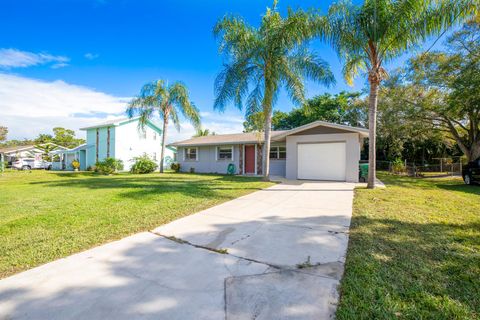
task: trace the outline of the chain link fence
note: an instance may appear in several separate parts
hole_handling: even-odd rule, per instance
[[[437,177],[457,175],[461,175],[463,165],[459,156],[455,158],[439,158],[432,164],[423,164],[423,165],[405,161],[400,165],[391,161],[376,161],[376,169],[379,171],[386,171],[391,173],[408,175],[414,177]],[[368,160],[363,160],[359,163],[368,163]]]

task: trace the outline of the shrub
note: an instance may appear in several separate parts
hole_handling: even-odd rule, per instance
[[[147,154],[145,154],[142,156],[133,158],[134,163],[132,166],[130,171],[133,173],[142,174],[150,173],[154,172],[157,168],[158,166],[153,160],[149,158]]]
[[[398,174],[404,173],[406,170],[406,168],[404,162],[400,159],[398,158],[392,162],[392,169],[393,173]]]
[[[97,162],[95,165],[95,172],[108,175],[114,173],[118,171],[123,170],[124,166],[123,165],[123,161],[118,159],[112,158],[107,158],[102,161]]]
[[[172,163],[170,167],[173,171],[178,172],[180,171],[180,164],[175,162],[173,163]]]

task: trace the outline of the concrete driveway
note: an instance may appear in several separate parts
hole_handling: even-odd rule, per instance
[[[138,234],[47,264],[0,281],[0,319],[230,319],[328,319],[333,317],[338,299],[337,288],[343,272],[351,214],[354,184],[327,182],[303,182],[295,181],[282,183],[181,219],[148,232]]]

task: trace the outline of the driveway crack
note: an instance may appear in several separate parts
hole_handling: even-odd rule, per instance
[[[235,258],[264,265],[272,268],[280,270],[282,269],[286,269],[287,267],[269,263],[267,262],[254,259],[245,257],[239,256],[229,253],[227,249],[223,249],[213,248],[207,246],[195,244],[183,239],[178,238],[173,236],[167,236],[154,231],[148,231],[152,234],[181,244],[185,244],[199,249],[202,249],[219,254],[223,254],[231,256]]]

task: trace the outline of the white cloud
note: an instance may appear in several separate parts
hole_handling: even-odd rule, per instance
[[[67,66],[70,59],[64,56],[56,56],[46,53],[37,53],[22,51],[15,49],[8,49],[4,48],[0,50],[0,68],[8,69],[13,68],[21,68],[33,66],[38,65],[48,64],[52,64],[52,68],[58,68],[62,67]]]
[[[85,133],[78,128],[98,123],[112,118],[125,117],[124,112],[130,98],[117,97],[85,87],[66,83],[60,80],[51,82],[23,77],[15,75],[0,73],[0,124],[9,127],[9,139],[35,138],[39,133],[50,133],[53,127],[60,126],[75,130],[78,137],[85,138]],[[235,112],[222,114],[206,112],[201,113],[203,127],[220,134],[227,133],[241,132],[243,119],[239,112]],[[189,138],[196,133],[193,126],[183,119],[181,129],[178,133],[173,126],[169,127],[168,143]]]
[[[9,138],[31,138],[42,132],[48,132],[55,126],[63,126],[78,131],[79,127],[114,117],[120,116],[124,113],[128,99],[113,96],[88,88],[59,81],[50,82],[1,73],[0,74],[0,123],[9,127]]]
[[[85,58],[89,60],[93,60],[99,57],[99,54],[87,53],[84,56]]]
[[[219,122],[212,119],[208,117],[204,117],[202,120],[202,127],[218,134],[239,133],[243,131],[243,121],[241,122],[237,121],[242,118],[237,118],[225,119],[225,121]],[[171,143],[175,141],[179,141],[191,138],[196,132],[193,126],[189,122],[185,122],[181,124],[180,132],[177,132],[173,125],[170,124],[167,139],[168,143]]]

